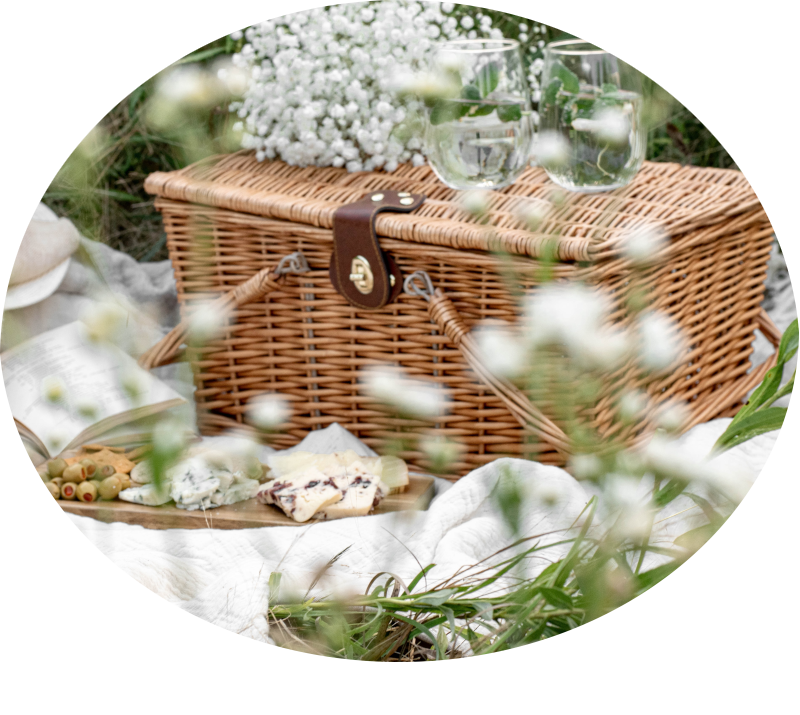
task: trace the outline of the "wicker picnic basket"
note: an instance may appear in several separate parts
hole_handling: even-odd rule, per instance
[[[162,215],[184,321],[139,361],[149,369],[185,355],[194,369],[199,429],[206,435],[247,428],[247,401],[266,393],[280,393],[291,401],[292,419],[273,437],[273,445],[286,449],[310,432],[337,422],[377,450],[415,430],[451,438],[467,448],[452,472],[453,478],[500,456],[532,455],[546,463],[565,464],[571,447],[552,406],[483,368],[469,330],[486,319],[517,322],[520,302],[509,290],[509,270],[523,292],[535,291],[544,253],[555,250],[554,278],[604,286],[620,307],[636,281],[644,280],[652,306],[668,313],[681,327],[689,345],[680,365],[647,388],[654,401],[678,400],[688,404],[691,415],[683,429],[718,416],[733,414],[748,391],[760,382],[775,356],[755,368],[749,363],[756,328],[775,344],[781,336],[760,308],[773,232],[758,199],[740,172],[648,162],[627,188],[599,195],[563,194],[539,168],[529,168],[511,187],[492,193],[487,222],[465,212],[457,193],[439,182],[428,167],[401,166],[396,172],[349,173],[337,168],[296,168],[280,162],[257,162],[250,151],[205,160],[176,172],[152,174],[145,183]],[[374,213],[371,220],[390,273],[402,278],[424,270],[435,293],[401,291],[393,277],[380,305],[363,307],[335,288],[331,262],[336,222],[342,207],[367,203],[374,194],[404,213]],[[434,424],[401,418],[381,408],[366,394],[360,381],[365,366],[397,365],[410,376],[445,387],[450,407]],[[649,270],[635,274],[620,248],[621,236],[643,223],[659,224],[671,238]],[[200,346],[184,346],[191,313],[212,300],[229,315],[219,338]],[[613,427],[615,396],[609,390],[584,417],[603,435]],[[527,229],[519,211],[531,202],[556,200],[554,207],[534,233]],[[424,455],[407,440],[403,457],[424,469]],[[311,269],[300,273],[284,270],[300,251]],[[364,277],[345,273],[342,282]]]

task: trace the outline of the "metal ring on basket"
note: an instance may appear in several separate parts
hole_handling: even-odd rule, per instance
[[[431,300],[434,294],[434,288],[429,274],[426,271],[420,270],[412,273],[407,276],[404,281],[404,290],[406,294],[415,295],[429,301]],[[419,281],[423,285],[418,285]]]

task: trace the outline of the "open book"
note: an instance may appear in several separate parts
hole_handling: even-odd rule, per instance
[[[138,366],[134,359],[115,346],[93,344],[85,338],[83,323],[75,322],[39,335],[3,353],[0,358],[7,396],[20,436],[46,458],[93,441],[108,444],[131,444],[141,440],[153,415],[187,402],[177,392]],[[46,394],[48,385],[55,385],[62,398],[55,402]]]

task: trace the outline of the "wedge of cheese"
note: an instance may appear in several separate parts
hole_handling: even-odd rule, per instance
[[[278,506],[288,516],[298,522],[308,521],[316,512],[340,501],[343,496],[343,488],[346,484],[341,483],[337,477],[329,476],[315,466],[309,467],[272,481],[262,486],[256,495],[262,503]]]
[[[372,509],[378,505],[387,492],[380,479],[368,471],[362,462],[355,462],[347,468],[346,484],[342,490],[342,500],[317,511],[313,518],[325,520],[367,515]]]
[[[401,459],[392,456],[378,457],[362,457],[352,450],[345,451],[329,454],[317,454],[299,451],[287,453],[271,454],[267,459],[271,479],[280,478],[314,467],[329,476],[344,476],[351,465],[358,462],[371,474],[377,476],[386,488],[389,494],[404,492],[409,483],[407,464]]]
[[[128,488],[120,492],[118,498],[127,502],[152,506],[159,506],[167,503],[172,500],[170,492],[170,486],[168,483],[162,484],[160,489],[156,488],[155,484],[149,483],[141,486]]]

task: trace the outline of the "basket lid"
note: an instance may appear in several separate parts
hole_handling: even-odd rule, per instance
[[[488,210],[485,223],[464,208],[463,192],[450,189],[440,182],[428,166],[401,165],[393,174],[381,171],[349,173],[343,168],[295,167],[280,161],[257,161],[252,150],[211,157],[177,171],[152,173],[145,182],[146,191],[161,197],[331,229],[336,208],[359,199],[367,192],[388,189],[425,194],[428,200],[413,215],[387,214],[379,216],[374,227],[380,236],[434,245],[473,250],[495,250],[535,258],[554,253],[560,261],[606,260],[620,255],[625,234],[643,226],[660,226],[672,239],[663,256],[717,239],[720,235],[758,223],[768,224],[761,204],[741,171],[683,166],[678,164],[646,162],[630,185],[607,193],[583,194],[566,192],[551,182],[541,168],[529,167],[512,186],[486,193]],[[528,217],[535,213],[544,218],[534,231],[526,229]],[[728,225],[735,216],[735,226]]]

